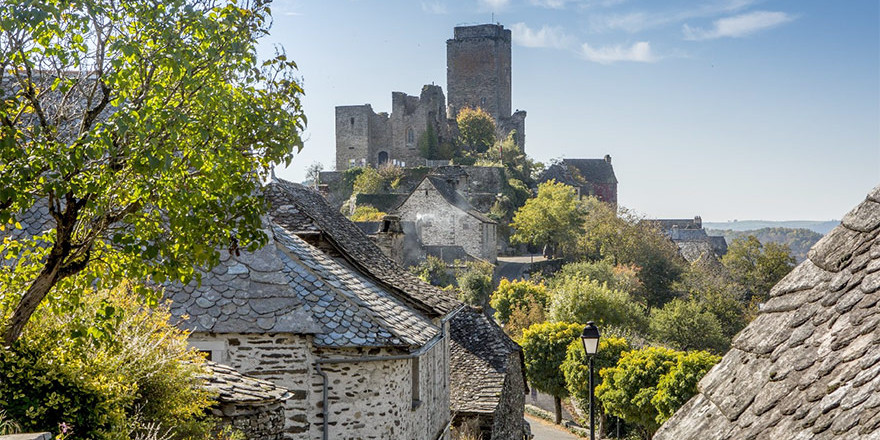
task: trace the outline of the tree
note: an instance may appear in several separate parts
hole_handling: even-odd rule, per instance
[[[320,182],[320,174],[323,169],[323,164],[319,162],[314,162],[306,168],[306,180],[305,184],[315,187],[317,187]]]
[[[576,405],[584,411],[589,411],[590,383],[589,357],[584,351],[582,341],[579,339],[572,342],[567,349],[566,358],[561,367],[569,394]],[[625,338],[603,335],[600,339],[597,353],[593,355],[594,369],[594,385],[601,384],[601,377],[595,374],[603,369],[615,367],[623,352],[633,350],[630,344]],[[606,420],[604,408],[596,412],[599,416],[599,424],[598,431],[603,434]],[[598,401],[597,407],[602,408],[602,402]]]
[[[659,427],[682,405],[696,393],[696,384],[720,358],[703,351],[693,352],[679,352],[666,348],[647,347],[622,353],[616,366],[599,371],[603,382],[596,388],[596,396],[601,402],[607,412],[639,427],[642,438],[649,440]]]
[[[495,311],[495,318],[503,324],[506,324],[514,310],[527,308],[532,304],[537,304],[542,308],[546,307],[548,300],[548,295],[547,290],[543,283],[536,283],[526,280],[518,280],[510,281],[505,278],[501,279],[497,288],[491,295],[490,305]]]
[[[655,340],[667,343],[680,350],[710,350],[715,353],[724,353],[730,346],[730,337],[724,334],[721,324],[716,316],[707,310],[702,303],[694,299],[686,300],[674,299],[660,308],[652,310],[650,318],[650,334]]]
[[[722,259],[722,263],[729,271],[734,280],[746,289],[749,300],[753,298],[763,302],[768,298],[770,289],[793,269],[795,261],[786,245],[773,243],[762,244],[755,236],[750,236],[733,240],[729,246],[728,251]]]
[[[5,2],[0,10],[0,224],[15,224],[41,208],[54,220],[48,233],[35,236],[19,232],[0,248],[1,256],[18,262],[0,270],[0,290],[15,298],[15,310],[3,327],[4,343],[15,342],[32,314],[54,288],[76,274],[87,273],[109,284],[121,277],[190,280],[198,266],[212,266],[219,262],[219,249],[256,248],[268,240],[260,227],[264,204],[260,195],[260,181],[268,178],[273,165],[290,162],[294,150],[302,148],[301,134],[305,121],[300,104],[301,88],[295,77],[295,64],[282,53],[260,65],[257,58],[257,40],[266,34],[271,21],[268,3],[258,0],[241,5],[207,0],[168,0],[158,7],[152,2],[96,0],[62,1]]]
[[[456,280],[459,291],[459,299],[468,304],[479,307],[483,307],[488,304],[490,294],[493,288],[493,278],[494,266],[489,263],[481,261],[467,261],[462,268],[456,271]]]
[[[568,244],[576,241],[578,235],[581,231],[582,213],[574,188],[552,180],[538,185],[537,196],[528,200],[515,214],[511,225],[515,231],[511,238],[512,243],[525,243],[540,246],[547,246],[554,250],[562,251],[570,248]]]
[[[467,147],[471,150],[481,153],[485,152],[496,143],[496,125],[493,117],[480,108],[474,109],[466,107],[459,110],[456,118],[459,134],[459,143]]]
[[[644,287],[638,277],[638,268],[630,265],[614,265],[608,260],[602,260],[598,261],[583,261],[565,264],[554,276],[550,281],[551,290],[554,286],[554,283],[560,282],[572,277],[580,279],[589,279],[605,285],[609,288],[622,291],[631,294],[641,291]]]
[[[561,398],[568,396],[564,375],[560,368],[566,357],[566,351],[569,344],[579,338],[584,325],[559,322],[536,324],[523,331],[523,335],[520,343],[522,347],[526,374],[529,382],[533,387],[554,397],[555,409],[555,421],[558,425],[561,421]]]
[[[368,166],[363,168],[361,172],[356,177],[353,184],[353,194],[375,194],[383,191],[385,184],[385,180],[376,169]]]
[[[655,347],[648,347],[623,353],[615,367],[603,369],[599,372],[602,382],[595,389],[596,397],[602,401],[603,406],[607,412],[639,427],[643,438],[649,440],[660,426],[656,421],[659,414],[652,402],[661,378],[671,370],[676,364],[679,353],[671,349]]]
[[[564,322],[582,322],[595,321],[600,327],[611,326],[624,328],[639,332],[644,331],[647,327],[644,308],[632,299],[630,295],[623,291],[611,289],[605,284],[600,284],[596,281],[585,278],[568,276],[560,281],[554,281],[551,291],[548,314],[551,321]]]
[[[363,205],[357,207],[354,212],[349,218],[352,222],[374,222],[381,221],[387,214],[370,205]]]
[[[651,400],[652,405],[657,409],[658,415],[656,419],[657,424],[661,425],[673,415],[673,413],[697,393],[697,383],[721,358],[704,351],[693,351],[679,355],[675,367],[660,379],[657,388],[657,392]]]
[[[591,197],[586,200],[584,232],[577,241],[577,253],[590,261],[608,259],[614,264],[632,265],[638,269],[638,276],[644,286],[643,292],[636,292],[651,308],[661,306],[674,297],[676,293],[672,286],[680,277],[685,268],[685,262],[678,252],[676,245],[664,236],[651,221],[643,221],[622,207],[618,215],[611,206]]]
[[[455,281],[454,277],[450,272],[445,262],[439,258],[428,255],[425,260],[416,266],[410,267],[410,272],[417,276],[424,281],[430,284],[437,286],[444,287],[452,285]]]

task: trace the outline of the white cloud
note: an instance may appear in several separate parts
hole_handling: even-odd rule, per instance
[[[479,3],[489,10],[497,11],[500,10],[505,9],[508,4],[510,0],[479,0]]]
[[[687,9],[656,12],[639,11],[620,14],[595,14],[590,17],[590,29],[594,32],[623,31],[630,33],[636,33],[647,30],[678,23],[691,19],[716,16],[727,13],[731,13],[742,9],[752,4],[756,0],[725,0],[716,1]]]
[[[423,12],[438,15],[444,15],[448,13],[447,6],[443,3],[438,2],[422,2],[421,5]]]
[[[530,2],[534,5],[552,9],[565,9],[569,4],[573,4],[583,9],[588,9],[596,7],[608,7],[623,3],[627,0],[531,0]]]
[[[727,37],[737,38],[747,36],[757,32],[779,26],[791,21],[796,18],[783,12],[756,11],[753,12],[725,18],[714,21],[712,29],[693,28],[684,23],[682,29],[686,40],[703,40]]]
[[[621,61],[636,62],[645,62],[650,63],[660,59],[652,53],[649,42],[637,42],[629,47],[625,47],[621,45],[598,47],[593,47],[586,43],[582,44],[582,55],[585,59],[602,64],[610,64]]]
[[[542,26],[539,30],[534,30],[530,28],[524,23],[516,23],[510,26],[512,33],[513,42],[521,46],[543,48],[555,48],[559,49],[568,47],[574,44],[573,38],[567,35],[561,27]]]

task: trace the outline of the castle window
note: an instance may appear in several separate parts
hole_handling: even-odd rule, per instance
[[[485,106],[486,104],[486,99],[487,98],[483,97],[481,99],[481,106]]]
[[[378,153],[378,165],[381,166],[388,162],[388,153],[384,151],[382,151]]]
[[[355,118],[353,117],[351,117],[350,120],[350,124],[353,128],[355,122]]]
[[[411,127],[408,127],[406,131],[406,144],[409,148],[413,146],[415,142],[414,131]]]

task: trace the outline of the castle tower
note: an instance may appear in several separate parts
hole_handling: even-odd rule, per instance
[[[450,119],[454,119],[461,108],[468,107],[480,107],[491,115],[497,121],[507,120],[511,115],[511,31],[498,24],[454,27],[454,38],[447,41],[447,85],[448,99],[447,114]]]

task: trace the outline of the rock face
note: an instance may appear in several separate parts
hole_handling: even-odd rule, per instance
[[[771,296],[758,317],[734,338],[733,347],[698,384],[699,393],[680,409],[656,434],[655,439],[875,439],[880,438],[880,339],[878,331],[880,314],[880,185],[868,195],[866,200],[845,216],[843,222],[814,246],[807,259],[771,290]]]

